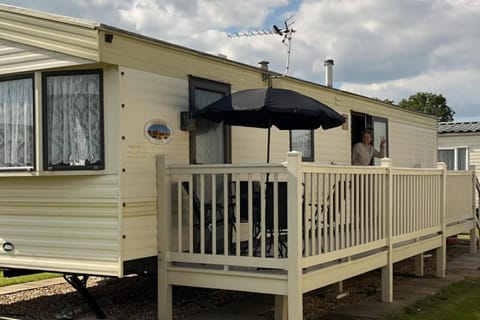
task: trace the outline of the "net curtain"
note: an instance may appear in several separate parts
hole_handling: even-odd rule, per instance
[[[33,82],[31,78],[9,80],[0,82],[0,167],[29,167],[33,166],[33,148],[34,144],[33,137]]]
[[[101,161],[101,142],[100,83],[98,74],[53,76],[47,78],[48,145],[48,165],[61,165],[80,166],[98,163]]]

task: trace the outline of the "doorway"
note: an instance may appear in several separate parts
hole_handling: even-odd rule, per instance
[[[231,131],[230,126],[224,124],[224,122],[217,122],[201,118],[196,118],[195,129],[190,131],[189,142],[189,160],[191,164],[218,164],[231,163]],[[224,181],[222,176],[208,175],[204,179],[200,179],[198,175],[193,176],[193,188],[189,187],[188,184],[184,188],[188,193],[192,192],[197,204],[197,213],[204,209],[204,219],[212,224],[215,223],[218,228],[215,240],[213,234],[209,233],[205,235],[205,247],[207,251],[212,250],[214,241],[216,243],[217,253],[223,252],[224,246],[223,214],[224,212],[222,208],[226,208],[227,204],[223,203]],[[189,75],[189,110],[193,115],[197,111],[218,100],[229,93],[231,89],[229,84],[209,80],[195,77]],[[194,241],[198,246],[202,238],[200,228],[195,228],[193,233]],[[197,214],[195,223],[200,226],[201,220],[199,213]],[[217,199],[215,206],[217,211],[212,211],[213,206],[212,199]],[[229,237],[232,237],[232,230],[229,228]],[[201,207],[202,203],[199,199],[204,199],[203,208]]]
[[[382,137],[386,138],[385,151],[385,157],[388,157],[389,153],[388,143],[389,139],[388,134],[388,119],[380,117],[370,115],[363,113],[352,111],[351,114],[351,147],[357,143],[362,141],[362,132],[366,129],[370,129],[373,133],[373,143],[374,147],[378,150],[380,149],[380,142]],[[375,157],[369,165],[379,165],[381,160]]]

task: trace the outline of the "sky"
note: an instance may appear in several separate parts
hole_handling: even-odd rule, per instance
[[[475,95],[480,88],[480,0],[256,0],[22,0],[1,0],[3,4],[7,4],[99,22],[144,35],[208,53],[226,55],[229,59],[255,66],[262,60],[269,61],[269,69],[283,74],[288,71],[288,75],[321,84],[325,83],[324,59],[334,59],[333,84],[335,88],[374,98],[392,100],[396,103],[418,92],[442,94],[453,111],[455,121],[480,121],[480,95]],[[251,31],[272,30],[274,24],[285,29],[285,20],[293,30],[290,45],[278,34],[236,37],[227,37],[228,33],[241,33]]]

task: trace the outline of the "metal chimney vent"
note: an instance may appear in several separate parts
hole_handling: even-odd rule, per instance
[[[332,87],[333,85],[333,70],[334,60],[332,59],[326,59],[328,60],[324,60],[325,72],[325,85],[329,87]]]

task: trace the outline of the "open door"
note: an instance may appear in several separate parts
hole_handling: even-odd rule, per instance
[[[378,150],[380,149],[380,142],[382,137],[385,137],[386,141],[385,150],[385,157],[388,157],[389,153],[388,142],[389,142],[388,133],[388,119],[357,112],[351,111],[351,147],[358,142],[361,142],[362,138],[362,132],[366,129],[370,129],[373,133],[373,143],[374,147]],[[380,160],[375,157],[369,165],[380,165]]]

